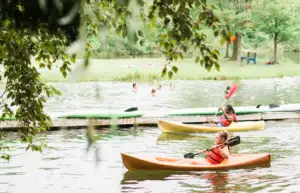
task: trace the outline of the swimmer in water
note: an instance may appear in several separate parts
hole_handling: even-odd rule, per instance
[[[156,89],[154,87],[151,91],[151,94],[154,98],[156,95]]]
[[[137,92],[137,84],[135,83],[133,83],[132,88],[133,86],[132,90],[133,92]]]

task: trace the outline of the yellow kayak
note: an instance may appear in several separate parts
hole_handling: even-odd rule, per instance
[[[232,154],[230,159],[225,159],[222,163],[215,165],[210,164],[205,162],[205,159],[201,159],[193,161],[193,159],[176,158],[160,157],[142,157],[134,156],[123,153],[121,153],[123,163],[128,170],[163,170],[186,171],[193,171],[216,170],[223,170],[245,168],[261,166],[269,166],[271,161],[271,155],[267,153],[255,154]]]
[[[226,130],[229,132],[236,132],[254,130],[264,130],[265,121],[252,121],[242,122],[232,123],[230,126],[226,127],[210,126],[200,125],[184,124],[180,122],[171,121],[159,120],[158,121],[158,126],[161,130],[163,132],[216,132],[224,130]]]

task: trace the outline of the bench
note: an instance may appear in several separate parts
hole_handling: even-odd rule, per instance
[[[247,56],[242,56],[241,59],[241,65],[244,59],[246,60],[246,64],[249,64],[251,60],[255,65],[256,63],[256,52],[247,52]]]

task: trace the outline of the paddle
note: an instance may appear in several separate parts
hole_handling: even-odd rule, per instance
[[[226,90],[227,96],[226,94],[225,99],[222,105],[220,106],[223,107],[224,106],[228,99],[230,99],[237,90],[238,89],[236,84],[234,83],[230,89],[229,89],[228,94]],[[218,108],[218,110],[214,116],[216,116],[218,114],[219,110]],[[227,89],[228,91],[228,88]]]
[[[274,104],[269,104],[269,108],[277,108],[281,106]],[[256,106],[256,108],[260,108],[261,104],[260,104]]]
[[[139,110],[138,109],[138,107],[132,107],[130,108],[125,110],[124,112],[131,112]]]
[[[240,144],[240,136],[236,136],[232,138],[231,138],[225,142],[225,145],[227,145],[231,147],[232,146],[234,146]],[[198,155],[202,153],[186,153],[188,154],[184,154],[184,158],[194,158],[195,155]],[[205,150],[207,151],[210,151],[215,148],[222,146],[223,145],[219,145],[213,148]]]
[[[225,99],[222,105],[220,106],[222,107],[224,106],[228,99],[230,99],[234,94],[237,90],[238,88],[236,84],[235,83],[231,86],[233,87],[227,87],[227,90],[225,91],[226,97],[225,95]],[[214,116],[209,122],[213,122],[213,120],[217,115],[220,109],[218,109],[218,110]]]

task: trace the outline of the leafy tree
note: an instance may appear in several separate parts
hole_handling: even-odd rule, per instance
[[[80,30],[80,40],[85,43],[84,66],[88,66],[92,47],[87,37],[99,34],[104,39],[112,28],[129,41],[133,43],[138,43],[143,47],[147,34],[142,26],[146,25],[155,28],[158,24],[163,26],[164,30],[159,36],[159,44],[166,59],[166,65],[162,72],[162,76],[168,74],[170,79],[179,69],[173,65],[170,71],[167,67],[173,61],[183,58],[190,46],[199,51],[199,55],[194,59],[209,71],[214,67],[219,70],[219,52],[210,48],[206,44],[206,35],[200,32],[202,27],[206,26],[212,29],[216,37],[220,35],[224,41],[229,41],[230,32],[226,30],[214,13],[215,7],[207,4],[206,0],[154,0],[150,4],[149,9],[145,9],[143,0],[75,0],[65,0],[33,1],[25,0],[13,1],[7,0],[1,4],[0,16],[1,20],[0,41],[0,62],[4,67],[4,73],[1,77],[6,79],[6,88],[3,94],[8,100],[2,105],[3,117],[14,115],[24,126],[20,131],[21,141],[29,143],[27,149],[42,151],[41,144],[34,144],[34,136],[41,131],[45,131],[51,124],[51,120],[42,109],[46,98],[59,93],[55,88],[46,85],[40,78],[38,68],[51,68],[56,61],[62,61],[61,72],[65,77],[70,70],[71,63],[75,61],[75,55],[68,55],[65,51],[65,47],[75,40],[78,35],[78,26]],[[200,13],[195,17],[191,17],[191,11],[197,9]],[[17,107],[16,113],[9,110],[13,106]]]
[[[255,22],[255,27],[259,31],[263,32],[269,36],[273,40],[274,48],[274,58],[276,62],[278,62],[277,51],[278,44],[286,42],[295,39],[299,33],[300,26],[299,17],[300,3],[296,0],[289,0],[285,1],[275,0],[266,0],[261,3],[257,3],[253,8],[253,13],[252,17]]]
[[[0,79],[4,80],[6,85],[4,90],[0,97],[4,100],[0,107],[2,112],[2,119],[14,116],[24,126],[19,131],[21,141],[28,143],[27,150],[30,149],[37,151],[42,151],[43,144],[34,143],[34,136],[41,131],[45,131],[51,124],[51,119],[44,111],[43,106],[47,98],[60,93],[55,88],[46,84],[41,79],[37,68],[46,68],[51,69],[53,64],[57,61],[63,61],[60,70],[65,77],[70,69],[71,62],[75,62],[75,55],[71,56],[65,53],[65,45],[68,45],[72,40],[76,38],[76,32],[68,31],[74,27],[60,27],[53,22],[48,22],[48,17],[53,16],[58,14],[52,12],[44,15],[38,5],[29,1],[6,1],[1,3],[0,12],[0,63],[3,67],[4,72],[0,75]],[[7,136],[2,132],[0,135],[0,151],[9,149],[1,141]],[[9,155],[4,153],[0,158],[9,159]],[[16,108],[15,113],[10,109]],[[53,10],[49,4],[49,11]]]
[[[228,27],[234,34],[235,39],[233,42],[233,48],[232,53],[231,60],[238,60],[240,55],[241,55],[241,49],[242,37],[251,23],[250,16],[251,16],[250,12],[252,8],[251,2],[253,2],[250,0],[226,0],[222,1],[218,1],[218,5],[221,11],[218,16],[220,17],[223,22],[225,22]],[[229,57],[229,42],[227,42],[226,55],[226,57]]]

